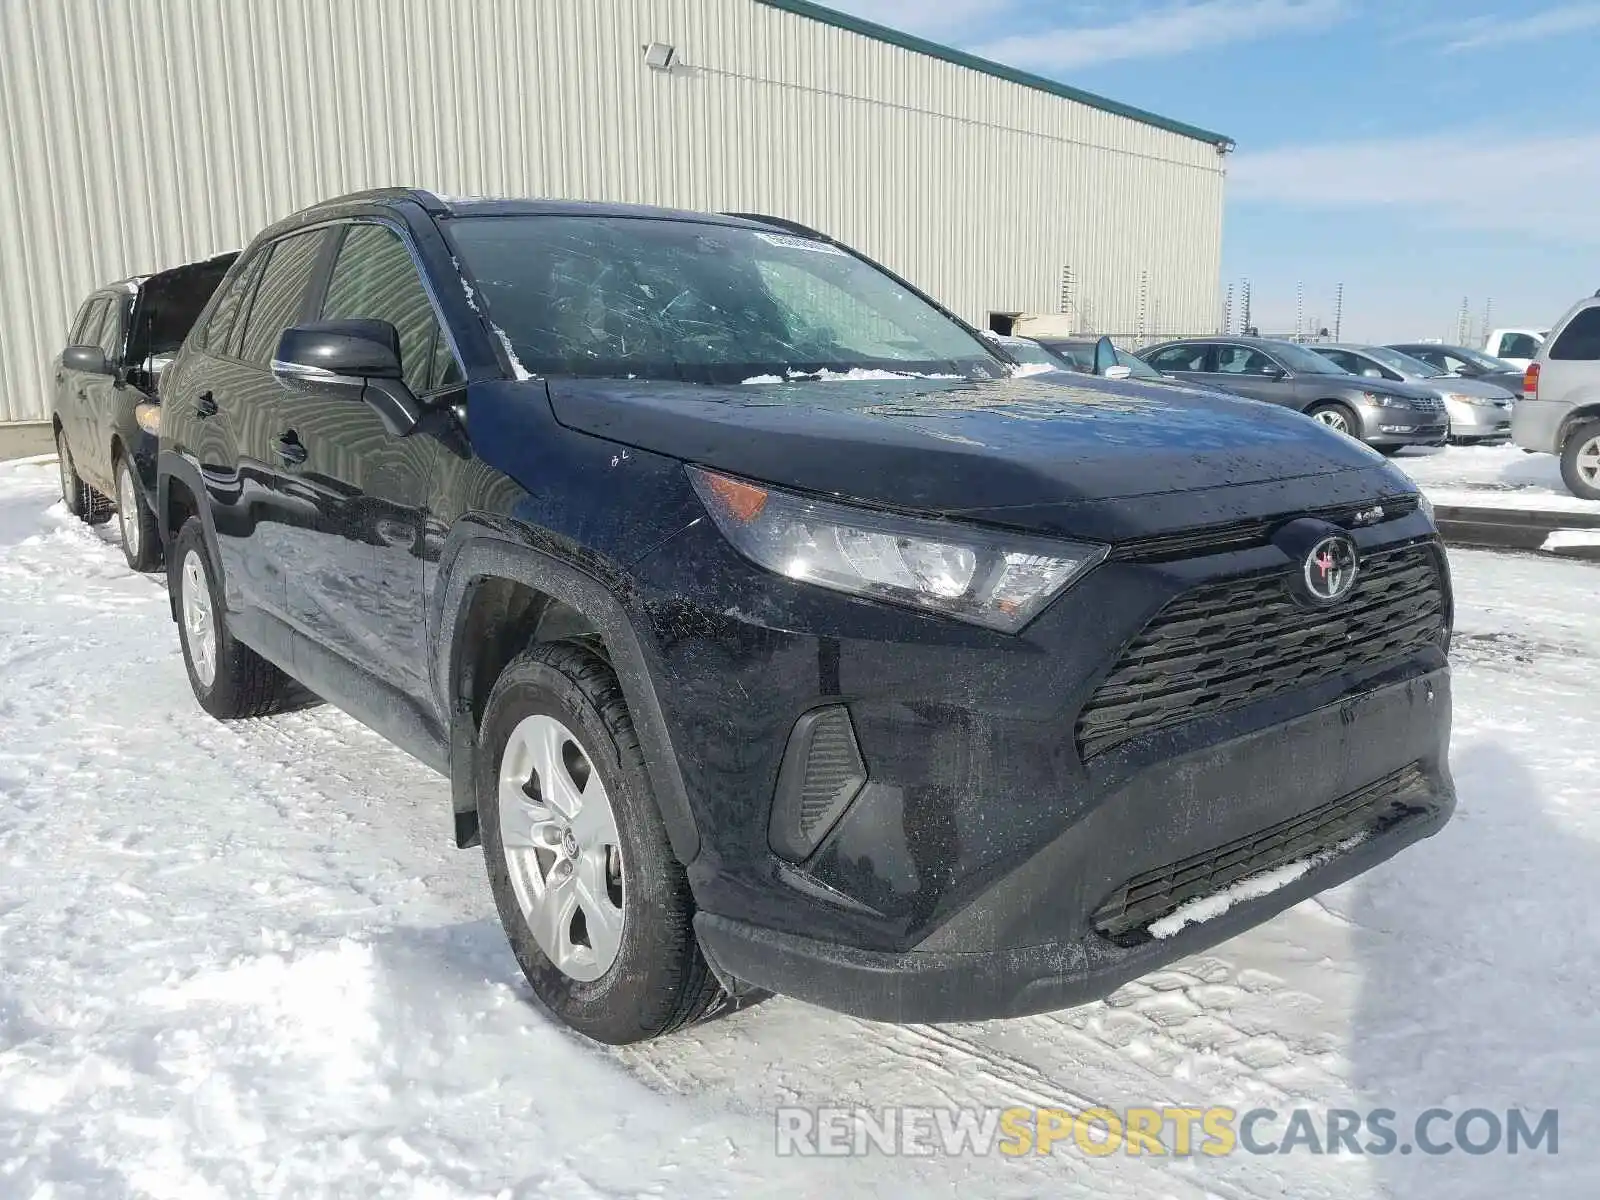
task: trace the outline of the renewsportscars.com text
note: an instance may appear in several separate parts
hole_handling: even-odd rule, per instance
[[[1218,1157],[1242,1152],[1257,1155],[1559,1154],[1559,1110],[1428,1109],[1405,1117],[1390,1109],[1294,1110],[1162,1107],[1067,1109],[1017,1107],[1002,1109],[787,1107],[776,1110],[776,1152],[780,1155],[844,1157],[874,1154],[904,1156],[1018,1156],[1078,1153],[1095,1158],[1114,1154]]]

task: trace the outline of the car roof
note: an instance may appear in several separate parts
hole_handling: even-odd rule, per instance
[[[1297,343],[1290,340],[1252,336],[1224,334],[1217,334],[1173,339],[1155,346],[1145,347],[1149,350],[1171,346],[1212,344],[1235,345],[1268,350],[1284,346],[1295,346],[1302,349],[1315,350],[1327,343]]]
[[[380,188],[355,192],[321,201],[286,217],[265,232],[276,233],[301,225],[348,214],[353,210],[410,202],[418,205],[435,217],[501,216],[582,216],[679,221],[756,229],[781,228],[790,233],[802,228],[780,220],[644,205],[563,199],[481,196],[456,197],[418,188]]]

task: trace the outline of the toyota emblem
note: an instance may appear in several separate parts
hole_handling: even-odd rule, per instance
[[[1304,583],[1309,597],[1318,604],[1334,604],[1346,598],[1354,587],[1359,570],[1359,562],[1354,542],[1348,536],[1337,535],[1327,537],[1316,543],[1306,557],[1303,564]]]

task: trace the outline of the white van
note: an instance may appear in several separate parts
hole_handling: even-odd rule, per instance
[[[1512,440],[1526,450],[1560,455],[1563,480],[1573,495],[1600,502],[1600,293],[1575,305],[1558,323],[1526,369],[1522,399],[1513,410]]]

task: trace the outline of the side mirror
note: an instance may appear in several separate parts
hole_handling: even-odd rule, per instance
[[[305,393],[341,393],[363,401],[375,410],[392,436],[405,436],[414,431],[421,418],[421,404],[403,380],[398,332],[390,321],[351,319],[313,323],[290,327],[281,334],[272,363],[272,374],[285,389]]]
[[[1274,381],[1280,381],[1288,377],[1288,372],[1281,367],[1274,365],[1263,371],[1263,376],[1268,379]]]
[[[74,345],[66,348],[61,355],[63,369],[98,375],[111,375],[114,371],[102,348],[97,345]]]
[[[1369,366],[1362,369],[1360,373],[1362,377],[1384,379],[1384,373],[1378,368]]]
[[[1104,378],[1115,380],[1123,380],[1127,379],[1131,376],[1132,372],[1131,368],[1120,364],[1106,367],[1102,374]]]
[[[1462,362],[1455,372],[1459,377],[1468,378],[1476,378],[1484,373],[1475,363],[1466,362]]]

